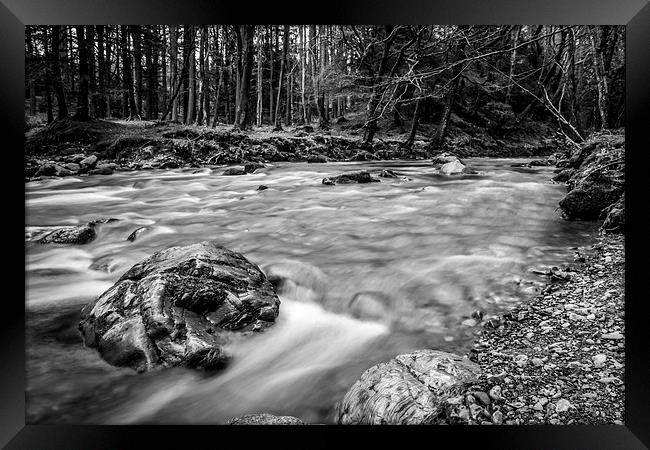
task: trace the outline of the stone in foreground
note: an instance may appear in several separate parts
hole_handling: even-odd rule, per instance
[[[419,350],[412,353],[400,355],[388,362],[379,364],[368,369],[350,389],[336,409],[336,421],[340,424],[400,424],[407,425],[444,423],[445,405],[448,399],[461,393],[472,383],[476,381],[480,371],[478,365],[465,358],[449,353],[432,350]]]
[[[229,425],[305,425],[304,421],[292,416],[277,416],[270,414],[262,413],[264,414],[251,414],[233,418],[226,423]]]
[[[182,247],[173,247],[159,252],[132,267],[109,289],[82,310],[79,326],[85,345],[98,349],[103,359],[113,365],[130,367],[140,372],[163,366],[184,366],[209,369],[221,368],[228,358],[223,349],[237,331],[259,331],[272,324],[277,317],[280,302],[271,285],[262,271],[240,254],[218,245],[212,240]]]

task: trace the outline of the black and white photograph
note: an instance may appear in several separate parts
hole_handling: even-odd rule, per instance
[[[626,425],[625,226],[626,156],[626,27],[622,25],[394,25],[188,25],[178,24],[26,25],[24,29],[25,341],[25,424],[40,425]]]

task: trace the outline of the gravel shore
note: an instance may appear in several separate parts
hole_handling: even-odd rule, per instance
[[[537,297],[496,319],[488,321],[476,341],[469,357],[481,366],[483,373],[478,381],[456,405],[450,405],[447,414],[451,422],[481,424],[624,424],[624,368],[625,364],[624,293],[624,237],[620,235],[601,235],[593,246],[590,254],[561,269]]]

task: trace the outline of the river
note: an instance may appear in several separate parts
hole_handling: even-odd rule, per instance
[[[544,280],[530,271],[572,261],[572,247],[589,245],[597,231],[595,225],[561,220],[557,205],[567,188],[551,182],[551,167],[517,168],[510,166],[527,160],[478,158],[465,161],[480,174],[445,177],[436,175],[429,161],[394,161],[316,164],[281,162],[250,175],[222,176],[223,167],[127,172],[107,176],[67,177],[26,183],[26,226],[77,224],[108,217],[120,220],[98,226],[98,238],[89,244],[74,246],[26,242],[27,423],[162,423],[167,424],[220,423],[240,414],[264,412],[296,416],[311,423],[332,423],[334,405],[366,368],[399,354],[424,347],[466,353],[477,330],[466,321],[475,310],[494,315],[533,296]],[[209,375],[178,367],[142,374],[106,364],[94,349],[84,348],[77,330],[80,308],[112,285],[129,267],[155,252],[174,245],[185,245],[212,238],[243,255],[267,272],[282,273],[292,280],[280,293],[280,314],[274,327],[230,348],[234,360],[223,372]],[[392,169],[412,180],[381,179],[381,183],[322,186],[321,178],[359,169]],[[349,305],[354,298],[388,306],[375,315],[355,317]],[[132,243],[125,238],[140,226],[149,227]],[[256,190],[262,183],[270,189]]]

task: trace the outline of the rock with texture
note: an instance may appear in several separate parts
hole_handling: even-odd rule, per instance
[[[365,170],[361,170],[363,171],[345,173],[335,177],[328,177],[323,179],[322,184],[339,184],[362,183],[379,182],[380,180],[371,176],[369,172]]]
[[[232,167],[227,169],[221,174],[224,175],[244,175],[247,173],[243,167]]]
[[[400,355],[388,362],[379,364],[368,369],[347,393],[341,403],[337,404],[336,421],[340,424],[429,424],[443,422],[446,402],[449,398],[459,395],[472,383],[476,380],[479,374],[479,366],[467,359],[450,353],[432,350],[419,350],[412,353]]]
[[[69,226],[45,227],[38,229],[41,233],[38,238],[38,242],[44,244],[54,243],[59,244],[86,244],[92,241],[96,238],[96,233],[93,222],[85,225]]]
[[[442,165],[440,169],[440,172],[445,175],[450,175],[461,174],[467,172],[467,167],[458,160],[455,160]]]
[[[252,414],[236,417],[229,420],[226,424],[233,425],[305,425],[304,421],[292,416],[278,416],[265,413],[260,414]]]
[[[445,152],[440,154],[433,157],[432,160],[432,164],[435,165],[443,165],[451,162],[458,161],[462,163],[459,158],[455,155],[451,153],[447,152]]]
[[[82,310],[79,327],[86,345],[97,349],[106,361],[117,366],[128,366],[140,372],[160,366],[184,366],[211,369],[222,367],[228,358],[223,349],[237,331],[258,331],[272,324],[277,316],[280,302],[270,283],[260,269],[240,254],[218,245],[212,240],[182,247],[173,247],[159,252],[132,267],[109,289]]]

